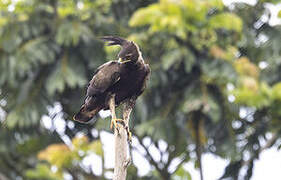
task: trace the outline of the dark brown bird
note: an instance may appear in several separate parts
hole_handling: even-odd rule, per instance
[[[117,121],[123,121],[116,118],[115,111],[115,107],[123,103],[125,104],[123,112],[124,113],[129,116],[130,113],[135,104],[136,99],[141,95],[144,90],[146,86],[146,82],[149,77],[150,71],[149,65],[144,62],[142,55],[137,44],[119,37],[110,36],[106,36],[101,38],[103,40],[107,42],[109,46],[113,45],[117,45],[121,46],[121,50],[118,55],[119,61],[111,61],[104,64],[99,67],[94,74],[92,79],[89,83],[88,87],[85,101],[80,110],[74,117],[74,120],[78,121],[82,123],[86,123],[90,121],[101,109],[105,110],[110,109],[112,115],[111,128],[117,125]]]

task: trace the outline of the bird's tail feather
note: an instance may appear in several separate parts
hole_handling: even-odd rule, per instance
[[[81,123],[86,123],[90,122],[93,117],[88,115],[89,114],[85,113],[84,108],[83,110],[83,106],[78,113],[74,115],[73,119],[76,121],[80,122]]]
[[[94,99],[89,105],[89,100],[86,99],[85,102],[85,104],[83,104],[78,113],[74,115],[73,119],[81,123],[87,123],[92,122],[91,120],[97,121],[95,120],[97,119],[96,114],[103,108],[94,104],[96,103],[93,103]]]
[[[107,46],[118,45],[122,46],[128,41],[120,37],[114,36],[104,36],[100,38],[103,39],[101,40],[108,42]]]

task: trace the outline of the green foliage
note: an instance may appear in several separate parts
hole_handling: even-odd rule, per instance
[[[76,86],[81,87],[85,87],[87,80],[85,79],[84,72],[83,74],[84,70],[79,64],[77,65],[73,63],[69,62],[71,60],[66,53],[62,58],[61,62],[60,62],[50,75],[46,81],[46,87],[48,94],[53,95],[57,91],[61,93],[65,90],[67,86],[71,88],[75,88]]]
[[[82,57],[77,54],[87,51],[91,46],[82,47],[83,45],[90,44],[94,39],[94,34],[90,26],[93,24],[86,21],[100,13],[107,12],[110,5],[109,1],[97,1],[94,3],[87,1],[83,2],[80,9],[77,7],[76,3],[69,1],[50,1],[42,2],[25,0],[17,2],[5,1],[1,7],[5,10],[0,16],[7,21],[0,30],[0,48],[1,66],[2,74],[0,80],[1,87],[8,87],[1,89],[4,94],[10,93],[4,99],[10,103],[4,109],[10,112],[6,118],[7,124],[10,128],[18,126],[22,127],[37,124],[43,114],[47,112],[46,107],[54,102],[52,96],[59,94],[63,94],[66,90],[84,87],[89,79],[86,75],[85,67],[89,64],[89,57]],[[12,12],[4,9],[13,5],[16,9]],[[92,8],[101,9],[95,13],[89,12]],[[24,14],[25,18],[20,17]],[[77,53],[73,54],[74,49]],[[91,21],[95,21],[94,17]]]
[[[272,95],[273,99],[280,100],[281,100],[281,83],[279,83],[281,82],[277,83],[273,86],[272,91]]]
[[[38,164],[34,170],[27,170],[26,175],[29,179],[34,179],[51,180],[59,180],[63,177],[61,175],[57,174],[55,174],[51,171],[49,166],[44,164]]]
[[[237,104],[238,103],[244,104],[246,105],[255,107],[260,108],[270,105],[271,101],[270,93],[270,88],[264,83],[263,83],[260,85],[257,84],[254,79],[248,78],[249,79],[244,79],[244,83],[245,85],[236,89],[233,93],[235,95]]]
[[[193,64],[195,63],[195,59],[193,54],[187,49],[179,47],[175,47],[177,48],[172,48],[172,49],[164,53],[161,59],[162,61],[162,66],[164,70],[168,70],[169,69],[173,66],[180,66],[182,61],[184,61],[184,65],[186,72],[190,72]]]
[[[275,4],[280,3],[280,0],[261,0],[261,2],[267,2]]]
[[[273,97],[274,83],[280,81],[280,76],[274,80],[267,81],[271,78],[266,78],[264,71],[258,67],[258,62],[270,59],[275,62],[268,52],[271,48],[276,47],[275,52],[280,52],[280,44],[276,42],[274,46],[268,45],[275,39],[268,30],[259,29],[257,34],[263,32],[271,39],[258,45],[255,32],[252,28],[256,18],[261,16],[260,11],[265,11],[264,7],[256,11],[255,7],[237,6],[237,11],[228,11],[227,7],[217,4],[208,3],[214,1],[174,1],[164,0],[134,12],[129,24],[141,31],[148,30],[145,34],[149,37],[145,39],[143,34],[134,35],[134,39],[138,39],[143,46],[150,46],[148,53],[155,68],[150,91],[152,95],[148,97],[142,105],[148,104],[151,109],[158,109],[161,113],[148,110],[147,115],[151,120],[136,127],[138,134],[151,136],[156,139],[162,136],[169,144],[173,144],[178,137],[176,132],[187,135],[183,139],[192,139],[196,146],[201,146],[205,148],[213,146],[205,144],[208,140],[212,140],[216,149],[214,152],[222,156],[229,156],[235,159],[242,157],[238,146],[234,145],[236,140],[235,135],[246,133],[249,127],[243,122],[248,118],[241,119],[242,128],[236,129],[231,126],[232,121],[239,119],[239,109],[245,107],[255,107],[254,114],[250,116],[256,121],[261,123],[263,117],[271,116],[271,114],[260,113],[270,109],[276,117],[277,102]],[[245,140],[251,146],[253,142],[258,143],[255,138],[246,136]],[[169,130],[169,136],[175,138],[169,138],[161,133],[161,129],[167,132],[166,125],[175,132]],[[264,134],[268,129],[264,128],[257,133]],[[269,27],[272,31],[276,30],[280,33],[277,27]],[[189,68],[185,68],[185,62],[189,62]],[[152,130],[151,126],[158,126],[157,130]],[[223,136],[219,136],[218,130],[222,132]],[[161,56],[161,61],[154,62]],[[234,88],[227,89],[231,84]],[[177,124],[172,126],[169,121]],[[257,7],[263,7],[259,2]],[[268,69],[275,66],[272,63]],[[267,77],[272,73],[267,72]],[[234,98],[234,102],[228,98]],[[176,102],[172,101],[175,96]],[[274,73],[279,74],[276,69]],[[154,104],[150,102],[154,99]]]
[[[56,41],[58,44],[67,46],[74,45],[74,46],[78,44],[80,39],[86,42],[91,40],[93,37],[93,35],[89,27],[88,27],[82,23],[73,21],[75,22],[67,22],[60,24],[59,28],[58,26],[58,31],[56,35]]]
[[[223,8],[222,1],[218,0],[207,1],[187,0],[179,1],[176,3],[172,1],[168,0],[161,0],[159,3],[153,4],[148,7],[140,9],[134,14],[129,23],[133,27],[137,26],[150,25],[149,32],[152,33],[162,31],[171,33],[176,35],[182,38],[186,39],[189,32],[198,34],[198,36],[206,36],[202,38],[215,38],[210,36],[214,36],[214,30],[218,28],[223,28],[223,29],[236,31],[240,33],[242,29],[242,21],[237,15],[229,13],[221,13],[213,15],[208,19],[207,17],[210,10],[213,9],[218,9],[220,12]]]
[[[228,30],[232,30],[237,32],[241,32],[242,30],[242,21],[236,14],[230,13],[223,13],[216,15],[212,16],[209,20],[210,27],[213,28],[218,29],[220,28]]]
[[[205,83],[214,83],[224,85],[226,85],[226,83],[235,83],[237,75],[234,68],[229,62],[225,61],[218,60],[216,59],[212,59],[214,60],[206,61],[202,62],[203,79],[207,82]]]
[[[26,177],[33,179],[49,179],[47,178],[55,179],[59,179],[63,178],[63,173],[68,172],[72,173],[70,169],[75,169],[79,168],[78,162],[82,161],[88,154],[94,153],[102,157],[103,155],[102,145],[100,141],[96,141],[90,142],[86,136],[80,136],[72,139],[72,147],[69,147],[63,143],[59,144],[53,144],[48,146],[45,150],[41,151],[38,155],[38,159],[47,161],[48,164],[44,163],[39,163],[35,169],[31,169],[26,172]],[[50,171],[50,167],[54,166],[58,169],[55,171]]]
[[[59,168],[59,169],[64,168],[70,167],[72,163],[72,155],[70,149],[64,144],[52,144],[45,150],[39,153],[38,158],[38,159],[43,160],[45,160]]]
[[[190,173],[187,171],[182,167],[181,167],[173,174],[172,179],[173,180],[192,180]]]

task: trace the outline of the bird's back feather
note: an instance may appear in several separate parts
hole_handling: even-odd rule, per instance
[[[98,68],[88,86],[86,98],[79,112],[73,117],[74,119],[75,120],[80,122],[85,123],[91,120],[99,111],[107,106],[105,102],[108,94],[106,91],[107,90],[113,86],[120,78],[120,63],[116,61],[111,61],[109,62],[104,64]]]

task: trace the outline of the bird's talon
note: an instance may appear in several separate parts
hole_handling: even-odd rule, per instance
[[[127,168],[132,162],[132,160],[130,156],[126,161],[125,159],[124,167]]]
[[[132,134],[128,129],[127,133],[128,139],[128,141],[131,145],[132,141]]]
[[[132,139],[132,133],[130,131],[128,126],[125,126],[125,128],[127,135],[127,140],[131,145]]]
[[[113,130],[113,126],[118,129],[119,125],[120,126],[117,122],[119,122],[123,123],[123,119],[114,119],[114,117],[111,121],[111,125],[110,126],[111,130]]]

